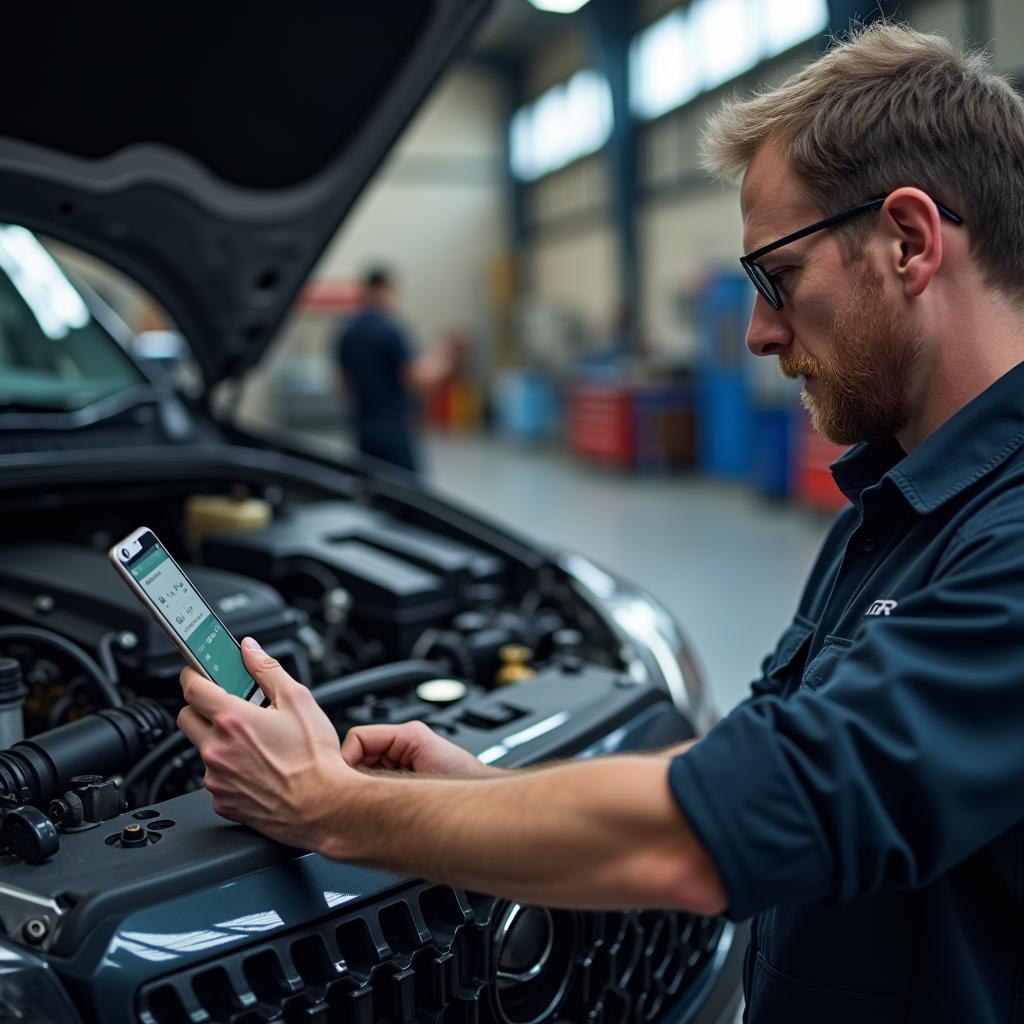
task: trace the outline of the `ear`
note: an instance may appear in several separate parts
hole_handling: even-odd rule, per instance
[[[887,236],[886,253],[890,269],[897,275],[905,295],[909,298],[917,297],[925,291],[941,265],[943,257],[943,243],[941,227],[941,216],[934,202],[925,192],[913,187],[901,187],[890,194],[883,205],[881,221]]]

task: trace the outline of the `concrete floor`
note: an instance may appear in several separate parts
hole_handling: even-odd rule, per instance
[[[431,436],[425,444],[425,478],[436,490],[526,535],[554,546],[573,549],[644,587],[667,605],[688,634],[720,711],[728,710],[744,697],[761,661],[793,614],[805,578],[829,522],[822,516],[757,498],[745,487],[688,476],[638,477],[579,464],[563,454],[489,439]]]

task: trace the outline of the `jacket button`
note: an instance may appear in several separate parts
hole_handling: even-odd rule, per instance
[[[862,539],[860,547],[862,552],[867,553],[873,552],[875,548],[875,543],[873,539],[869,537]]]

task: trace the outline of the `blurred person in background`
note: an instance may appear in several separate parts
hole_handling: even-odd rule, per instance
[[[418,397],[443,381],[450,372],[447,350],[441,349],[417,356],[412,353],[405,331],[394,316],[395,286],[390,271],[378,267],[367,271],[363,283],[363,308],[338,334],[335,351],[340,391],[350,398],[357,446],[360,452],[413,473],[418,471],[419,459],[412,431]]]
[[[979,53],[964,53],[947,40],[885,23],[855,32],[775,90],[726,104],[705,135],[706,164],[718,175],[742,177],[743,264],[757,289],[747,347],[804,381],[804,400],[820,433],[852,448],[832,468],[850,503],[833,524],[787,628],[753,683],[751,695],[697,742],[656,754],[614,755],[505,772],[485,765],[419,723],[353,728],[342,742],[308,690],[250,645],[244,658],[272,705],[256,709],[185,668],[181,726],[201,750],[215,810],[298,847],[519,901],[565,907],[671,907],[753,921],[745,973],[748,1024],[993,1024],[1024,1019],[1024,231],[1024,101]]]

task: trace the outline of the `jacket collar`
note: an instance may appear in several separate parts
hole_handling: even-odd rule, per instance
[[[895,440],[855,446],[830,467],[836,482],[847,497],[859,507],[861,491],[888,476],[918,514],[927,515],[991,472],[1024,445],[1024,363],[1020,363],[950,418],[907,456]]]

